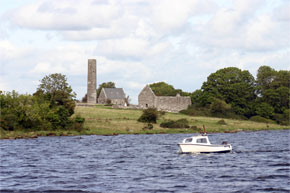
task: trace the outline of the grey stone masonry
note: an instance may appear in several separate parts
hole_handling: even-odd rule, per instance
[[[187,109],[188,106],[191,105],[191,98],[189,97],[180,96],[178,93],[177,96],[156,96],[152,90],[149,85],[146,85],[140,93],[138,97],[138,99],[139,107],[144,109],[149,107],[156,108],[159,110],[171,112],[178,112],[182,110]]]
[[[96,103],[96,84],[97,86],[96,79],[96,59],[88,59],[88,77],[87,94],[87,103]]]
[[[110,101],[111,105],[112,104],[123,106],[126,106],[126,96],[124,90],[121,88],[102,88],[98,99],[98,103],[102,104],[106,104]]]

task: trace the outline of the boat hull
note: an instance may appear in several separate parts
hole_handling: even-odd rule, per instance
[[[232,151],[232,146],[230,144],[224,145],[204,145],[194,144],[184,143],[180,143],[178,144],[180,152],[181,153],[226,153]]]

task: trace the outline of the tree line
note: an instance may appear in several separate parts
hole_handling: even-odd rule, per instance
[[[240,69],[235,67],[230,67],[221,69],[209,75],[206,81],[202,84],[201,88],[191,93],[185,92],[179,89],[174,89],[174,87],[163,82],[151,84],[150,86],[156,95],[170,96],[174,96],[178,93],[184,96],[190,96],[193,104],[188,109],[181,112],[190,115],[213,116],[219,117],[245,119],[250,119],[254,121],[271,122],[275,121],[280,124],[289,125],[290,83],[290,71],[284,70],[277,71],[269,66],[261,66],[258,70],[256,79],[251,75],[249,71]]]
[[[4,92],[0,91],[0,107],[1,111],[0,122],[0,128],[8,131],[19,130],[47,130],[70,129],[82,129],[85,119],[79,116],[71,117],[74,113],[75,105],[75,98],[76,94],[72,91],[72,87],[68,85],[65,75],[55,73],[44,77],[34,94],[19,94],[15,91],[9,92]]]

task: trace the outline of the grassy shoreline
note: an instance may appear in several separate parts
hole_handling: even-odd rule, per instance
[[[125,109],[113,109],[110,107],[100,105],[94,106],[78,106],[76,107],[74,116],[79,115],[86,119],[84,127],[86,128],[81,131],[68,130],[46,131],[5,131],[1,130],[0,135],[0,139],[36,138],[40,136],[66,136],[89,135],[107,135],[130,134],[156,134],[191,133],[199,133],[204,124],[208,133],[229,133],[245,131],[274,130],[290,129],[290,126],[283,126],[276,124],[259,123],[246,120],[241,120],[223,119],[226,124],[222,125],[218,123],[222,118],[206,117],[197,117],[189,116],[177,113],[167,113],[158,119],[157,124],[153,124],[153,130],[145,129],[148,124],[137,122],[137,120],[143,112],[141,110]],[[187,119],[191,128],[187,129],[172,129],[162,128],[159,126],[162,121],[170,119],[175,120],[183,118]]]

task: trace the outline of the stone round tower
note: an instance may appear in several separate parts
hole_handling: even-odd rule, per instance
[[[96,104],[96,100],[97,96],[96,91],[96,59],[88,59],[88,76],[87,93],[87,103],[91,103]]]

